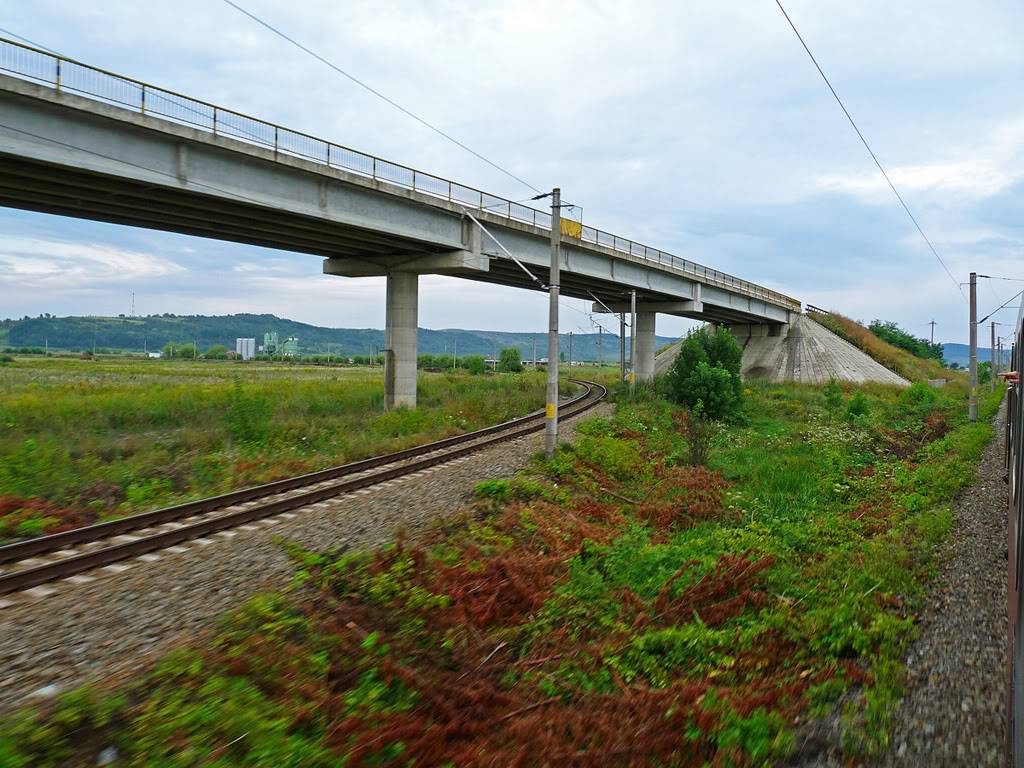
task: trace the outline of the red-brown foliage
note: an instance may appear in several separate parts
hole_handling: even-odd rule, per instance
[[[715,626],[741,614],[748,605],[762,605],[767,597],[758,587],[761,573],[774,563],[774,558],[770,556],[752,560],[748,551],[738,555],[725,554],[720,557],[714,570],[705,574],[695,583],[687,587],[675,598],[671,597],[672,586],[693,567],[691,562],[682,566],[666,582],[655,601],[653,608],[653,622],[660,624],[674,624],[688,622],[696,614],[706,625]]]
[[[722,496],[729,485],[719,472],[700,467],[673,467],[662,478],[649,499],[643,501],[637,508],[637,514],[658,529],[692,525],[700,521],[722,517]]]
[[[439,568],[432,589],[450,597],[452,607],[462,622],[483,628],[499,623],[506,625],[517,623],[537,610],[547,598],[552,584],[557,576],[564,568],[562,558],[515,551],[484,559],[479,570],[462,565]]]
[[[369,719],[354,717],[345,719],[332,729],[328,740],[348,757],[347,765],[442,765],[448,763],[469,768],[489,766],[642,766],[660,763],[684,766],[702,766],[715,755],[708,746],[687,741],[682,735],[691,723],[706,731],[712,729],[716,717],[698,706],[708,687],[708,683],[676,684],[663,690],[634,689],[622,695],[585,695],[570,703],[557,697],[525,699],[496,685],[494,675],[475,680],[448,670],[433,669],[429,675],[389,661],[380,669],[384,681],[398,680],[421,695],[413,710]],[[380,762],[379,752],[387,745],[400,741],[405,745],[400,755],[388,762]]]
[[[56,521],[46,527],[44,534],[51,534],[91,524],[97,521],[98,516],[95,511],[87,507],[59,507],[46,500],[37,498],[26,498],[14,495],[0,496],[0,535],[15,535],[19,524],[24,521],[36,518],[51,518]]]

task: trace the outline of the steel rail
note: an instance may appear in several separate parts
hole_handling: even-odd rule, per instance
[[[452,461],[485,448],[537,432],[543,428],[543,423],[520,426],[535,416],[531,416],[497,425],[506,430],[512,425],[513,431],[489,437],[485,440],[366,476],[212,518],[93,551],[80,553],[58,560],[7,574],[0,574],[0,595],[20,591],[197,538],[349,493]],[[586,387],[586,392],[570,401],[574,406],[566,417],[575,416],[585,412],[603,400],[608,389],[598,383],[577,381]],[[93,535],[75,542],[100,541],[109,537],[109,532],[98,533],[99,526],[89,526],[75,531],[89,532]],[[495,430],[489,427],[489,436]]]
[[[485,213],[549,230],[549,213],[476,188],[261,119],[9,39],[0,37],[0,71],[130,110],[211,132],[216,137],[233,139],[334,168],[339,168],[382,182],[447,201],[473,207]],[[579,234],[562,234],[567,237],[599,246],[668,268],[676,269],[698,281],[727,288],[790,309],[800,310],[800,301],[782,293],[646,245],[579,222]]]
[[[293,477],[245,488],[219,495],[49,535],[11,544],[0,546],[0,565],[67,548],[81,543],[123,534],[131,531],[181,519],[300,488],[405,460],[467,442],[515,427],[543,417],[545,412],[541,409],[511,420],[477,430],[391,453],[377,456]],[[587,390],[565,402],[562,407],[571,407],[591,394]]]

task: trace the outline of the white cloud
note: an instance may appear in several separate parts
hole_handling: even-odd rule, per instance
[[[186,269],[172,260],[150,253],[128,250],[107,244],[38,239],[29,237],[0,235],[0,283],[9,283],[26,289],[50,287],[54,282],[66,287],[152,281],[184,273]]]

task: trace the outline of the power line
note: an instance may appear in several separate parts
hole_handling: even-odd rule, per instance
[[[985,322],[990,317],[997,312],[1007,307],[1008,304],[1015,299],[1023,294],[1024,294],[1024,289],[1015,294],[996,309],[991,312],[984,317],[977,321],[978,324]]]
[[[451,135],[422,118],[382,93],[304,45],[269,23],[258,17],[232,0],[224,0],[225,3],[332,69],[426,127],[512,179],[538,193],[540,190],[521,178],[473,149]]]
[[[3,28],[0,28],[0,33],[7,35],[29,45],[43,50],[55,55],[59,56],[61,55],[52,49],[42,45],[22,36],[16,34]]]
[[[933,254],[961,294],[962,298],[966,298],[960,284],[954,277],[930,240],[925,233],[887,173],[826,75],[783,6],[780,0],[774,0],[842,110],[844,114],[886,181],[902,207]]]

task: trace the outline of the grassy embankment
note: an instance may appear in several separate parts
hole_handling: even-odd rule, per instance
[[[817,322],[866,353],[887,368],[911,381],[925,381],[929,379],[945,379],[962,383],[966,381],[965,373],[950,370],[934,359],[919,357],[882,340],[867,328],[853,320],[833,311],[827,314],[808,313],[807,317]]]
[[[589,420],[576,442],[549,461],[538,459],[514,480],[482,483],[478,506],[460,522],[447,522],[427,543],[345,554],[294,552],[298,573],[291,592],[259,598],[226,619],[214,638],[172,655],[154,669],[113,693],[87,689],[68,695],[46,715],[26,714],[0,727],[7,765],[55,766],[71,756],[88,765],[108,745],[129,765],[424,766],[541,765],[768,765],[791,750],[799,723],[840,711],[849,754],[872,754],[885,746],[888,721],[900,694],[901,664],[936,546],[952,524],[951,499],[971,481],[975,462],[991,436],[997,396],[985,397],[979,424],[966,424],[963,387],[847,387],[841,403],[812,386],[764,384],[748,388],[746,422],[721,429],[705,468],[688,466],[676,408],[650,394],[621,402],[613,418]]]
[[[486,426],[543,407],[544,373],[514,375],[420,374],[419,409],[384,413],[381,369],[342,369],[288,365],[174,361],[90,361],[43,358],[0,365],[0,541],[37,535],[335,465]]]

